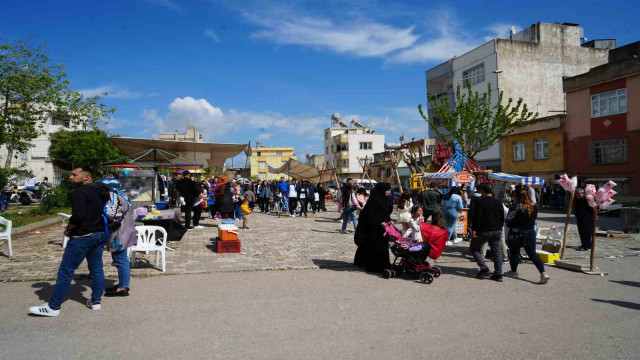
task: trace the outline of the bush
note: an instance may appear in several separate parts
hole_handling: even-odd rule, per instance
[[[59,185],[46,191],[43,195],[41,200],[40,209],[45,213],[47,213],[54,209],[59,208],[64,208],[70,206],[69,194],[71,193],[72,189],[71,185],[68,181],[64,181]]]

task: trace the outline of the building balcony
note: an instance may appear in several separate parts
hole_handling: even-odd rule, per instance
[[[339,151],[335,153],[335,159],[340,160],[348,160],[349,158],[349,151]]]
[[[349,138],[348,134],[340,134],[332,137],[335,144],[344,144],[349,142]]]

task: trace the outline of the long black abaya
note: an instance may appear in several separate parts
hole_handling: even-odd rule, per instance
[[[390,213],[386,198],[386,191],[390,189],[390,184],[386,183],[378,183],[372,191],[371,195],[364,208],[361,212],[358,221],[358,225],[355,233],[354,240],[358,248],[355,255],[354,262],[354,266],[365,267],[370,272],[380,272],[390,267],[388,243],[384,237],[384,229],[381,225],[381,223],[390,221]]]

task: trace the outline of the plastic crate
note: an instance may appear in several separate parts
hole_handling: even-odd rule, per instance
[[[237,253],[241,252],[241,244],[240,240],[230,240],[224,241],[217,237],[216,242],[216,252],[219,253]]]
[[[560,254],[556,253],[551,253],[546,251],[540,250],[536,250],[537,255],[538,255],[543,263],[553,263],[557,260],[559,260]]]

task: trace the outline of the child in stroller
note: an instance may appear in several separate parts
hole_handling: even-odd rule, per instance
[[[427,284],[433,283],[434,278],[441,276],[441,270],[437,267],[431,266],[427,261],[427,257],[434,259],[438,258],[441,254],[448,234],[446,230],[433,225],[424,223],[421,219],[422,210],[418,204],[412,208],[412,217],[409,230],[406,238],[401,237],[399,231],[391,221],[385,225],[386,230],[385,235],[390,243],[390,247],[391,251],[395,257],[390,269],[386,269],[382,272],[384,278],[394,277],[398,274],[418,274],[420,281]]]

